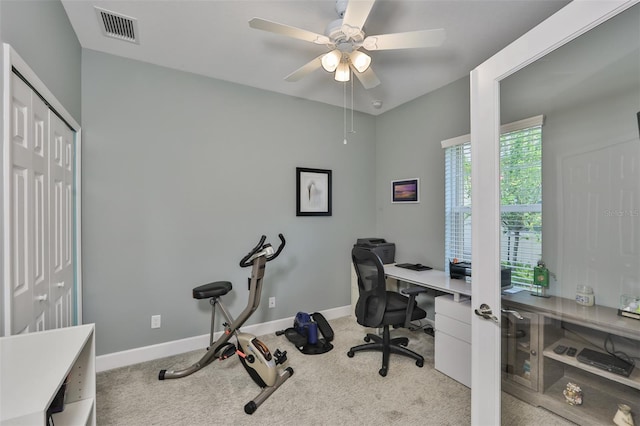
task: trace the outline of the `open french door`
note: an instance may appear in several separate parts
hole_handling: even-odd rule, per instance
[[[603,1],[575,0],[471,72],[471,135],[472,157],[472,199],[482,201],[472,205],[472,254],[474,265],[472,308],[478,315],[472,315],[472,425],[499,425],[501,420],[501,382],[500,359],[501,355],[500,236],[500,175],[499,152],[500,106],[500,81],[550,52],[556,49],[637,3],[639,0],[613,0]]]

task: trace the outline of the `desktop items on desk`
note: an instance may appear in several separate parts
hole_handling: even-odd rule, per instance
[[[546,293],[546,291],[549,286],[549,271],[542,260],[539,260],[534,268],[533,274],[534,272],[533,285],[535,286],[536,292],[531,294],[535,296],[548,298],[549,297]]]
[[[471,277],[472,273],[472,268],[470,262],[459,262],[455,259],[449,262],[449,268],[450,278],[455,279],[466,279],[466,277]],[[511,280],[511,268],[501,267],[501,288],[504,289],[512,287]]]
[[[639,320],[640,320],[640,296],[636,296],[636,297],[628,295],[622,295],[620,299],[620,303],[618,311],[618,315]]]

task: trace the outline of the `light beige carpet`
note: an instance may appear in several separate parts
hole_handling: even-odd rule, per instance
[[[392,335],[406,334],[410,339],[409,347],[425,356],[425,366],[419,369],[413,360],[392,354],[387,378],[377,374],[381,364],[381,352],[360,352],[350,359],[346,354],[349,348],[363,342],[365,330],[349,316],[330,321],[335,334],[334,349],[322,355],[303,355],[283,336],[268,335],[259,337],[274,352],[277,347],[288,352],[288,365],[294,369],[294,375],[251,415],[244,414],[244,405],[258,395],[260,389],[251,379],[235,356],[222,362],[216,361],[192,375],[179,379],[158,381],[158,372],[162,369],[179,369],[193,364],[204,354],[203,350],[103,372],[97,375],[97,425],[246,425],[252,424],[273,425],[462,425],[470,423],[470,390],[433,368],[433,337],[420,332],[393,330]],[[567,425],[571,423],[545,410],[531,406],[505,393],[502,400],[504,425]]]

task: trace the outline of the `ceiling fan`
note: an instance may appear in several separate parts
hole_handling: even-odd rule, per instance
[[[285,81],[296,82],[320,67],[333,74],[336,81],[344,82],[349,81],[351,72],[357,77],[365,89],[370,89],[379,85],[380,81],[371,68],[371,57],[359,49],[370,51],[433,47],[441,45],[444,41],[446,36],[444,29],[435,29],[389,34],[366,36],[363,27],[376,0],[336,0],[336,11],[340,17],[328,24],[324,35],[302,29],[258,18],[254,18],[249,21],[250,28],[257,29],[279,34],[320,45],[324,45],[330,50],[315,58],[292,73],[285,77]]]

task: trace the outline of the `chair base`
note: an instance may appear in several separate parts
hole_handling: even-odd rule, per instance
[[[387,376],[390,354],[393,353],[411,358],[415,360],[418,367],[423,367],[424,363],[424,358],[417,353],[406,348],[408,344],[408,338],[404,337],[400,337],[391,339],[390,336],[389,326],[385,325],[383,329],[383,337],[369,333],[364,338],[365,342],[373,341],[372,343],[368,343],[352,347],[347,353],[348,357],[353,357],[355,352],[364,351],[380,351],[383,353],[382,368],[378,371],[381,376]]]

